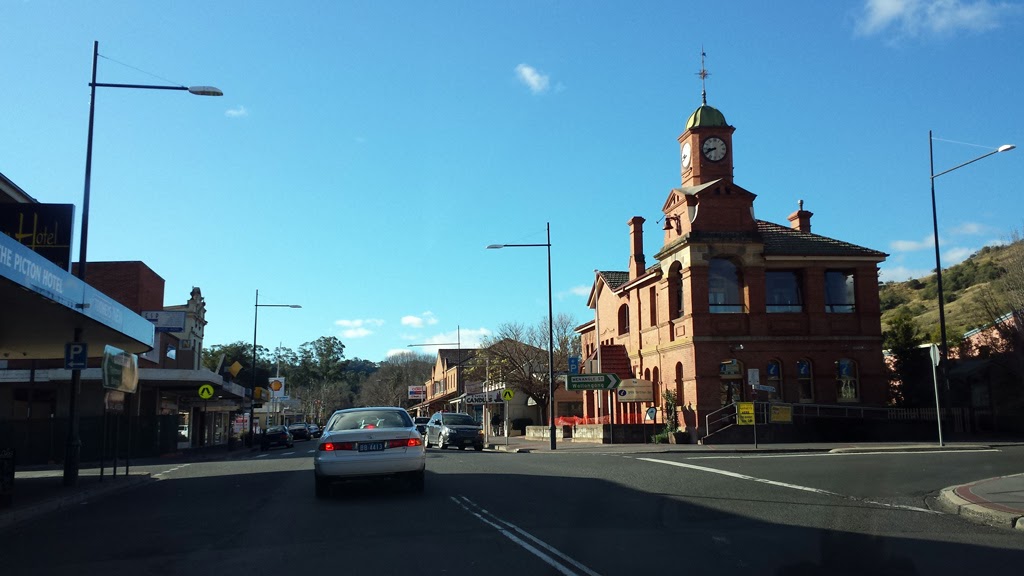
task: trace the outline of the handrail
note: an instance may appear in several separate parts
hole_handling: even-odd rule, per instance
[[[710,436],[712,432],[711,429],[711,416],[727,410],[731,410],[731,413],[726,414],[721,417],[716,419],[715,423],[721,422],[730,416],[736,416],[738,409],[735,402],[734,402],[705,415],[705,433],[704,437]]]

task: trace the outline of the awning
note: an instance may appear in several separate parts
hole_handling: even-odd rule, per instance
[[[248,390],[237,384],[223,381],[222,377],[207,369],[194,370],[149,368],[139,370],[139,388],[158,388],[162,391],[176,392],[185,397],[194,397],[197,402],[201,400],[198,394],[199,387],[204,384],[211,384],[215,390],[212,400],[236,401],[248,397]],[[20,369],[18,370],[0,370],[0,382],[10,382],[19,383],[33,381],[37,383],[46,382],[67,382],[71,380],[72,371],[64,369],[37,369],[33,378],[30,374],[30,370]],[[102,377],[102,368],[89,368],[81,370],[81,378],[83,382],[100,381]]]
[[[141,353],[152,349],[154,330],[152,323],[6,235],[0,233],[0,314],[4,318],[0,325],[0,359],[43,359],[64,358],[64,343],[72,342],[75,328],[82,328],[82,340],[87,344],[89,357],[101,357],[106,344],[133,353]]]

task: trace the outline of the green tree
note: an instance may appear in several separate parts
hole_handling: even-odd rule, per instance
[[[361,387],[358,400],[360,405],[369,406],[409,406],[408,387],[414,385],[421,385],[430,377],[435,359],[429,355],[404,352],[389,357],[380,363],[379,368],[371,373]]]
[[[924,397],[927,387],[922,361],[923,355],[921,345],[925,340],[912,316],[900,313],[890,324],[890,329],[883,333],[883,346],[890,354],[889,370],[890,392],[890,401],[901,406],[916,406],[925,405],[930,396]]]

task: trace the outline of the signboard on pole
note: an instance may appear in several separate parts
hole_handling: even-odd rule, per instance
[[[413,385],[408,387],[408,399],[413,400],[422,400],[426,398],[426,385]]]
[[[792,423],[792,406],[787,404],[772,404],[770,407],[770,423]]]
[[[736,421],[737,425],[748,426],[755,425],[754,402],[736,402],[737,410],[737,414]]]
[[[609,373],[593,373],[595,374],[567,375],[566,380],[566,390],[610,390],[616,388],[622,380],[617,375]]]
[[[128,353],[112,346],[106,345],[101,366],[103,387],[107,389],[116,390],[129,393],[135,393],[138,385],[138,372],[137,355]]]
[[[616,391],[619,402],[654,402],[653,382],[645,380],[635,379],[627,379],[621,381]]]
[[[186,311],[177,311],[157,310],[155,311],[142,311],[141,314],[145,319],[153,323],[155,332],[183,332],[186,319]]]

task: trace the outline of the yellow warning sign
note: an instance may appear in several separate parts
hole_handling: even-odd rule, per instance
[[[737,408],[736,421],[737,425],[755,425],[754,402],[739,402],[735,404]]]
[[[505,401],[511,401],[514,397],[514,390],[510,389],[504,389],[501,394],[501,398]]]
[[[201,399],[208,399],[212,397],[214,393],[214,387],[210,384],[204,384],[199,387],[198,393]]]

